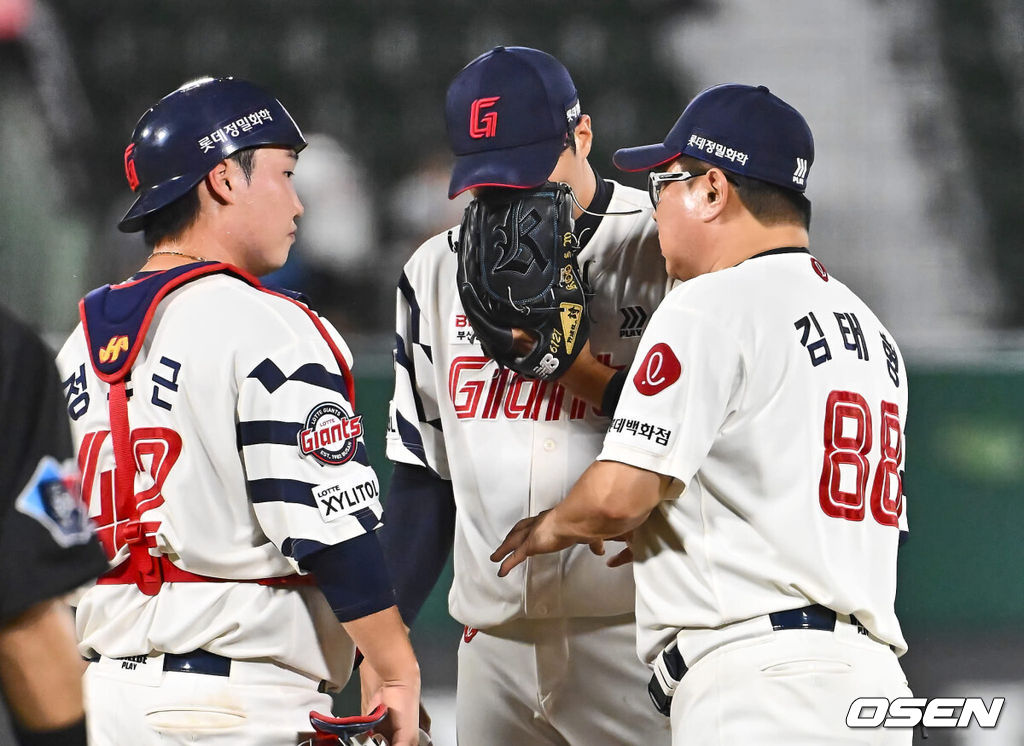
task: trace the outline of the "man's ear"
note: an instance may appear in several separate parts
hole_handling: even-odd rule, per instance
[[[591,117],[586,114],[582,114],[574,130],[574,137],[576,144],[576,149],[577,155],[585,159],[589,156],[592,146],[592,138],[593,138]]]
[[[229,204],[235,201],[237,193],[234,187],[237,178],[226,159],[219,162],[206,176],[204,180],[211,195],[219,202],[223,204]]]
[[[727,180],[724,173],[717,168],[713,168],[704,175],[707,181],[706,191],[703,196],[703,217],[705,221],[713,220],[724,211],[728,203],[736,197],[731,185]]]

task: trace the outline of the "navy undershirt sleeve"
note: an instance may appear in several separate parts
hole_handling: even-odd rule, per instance
[[[607,417],[612,418],[627,377],[628,369],[624,368],[619,370],[612,376],[607,385],[602,397],[602,411]]]
[[[395,596],[379,541],[375,533],[371,532],[315,552],[303,558],[299,563],[300,567],[313,575],[317,583],[340,622],[347,622],[377,612],[395,605]]]
[[[394,468],[387,497],[384,503],[384,525],[378,532],[383,550],[397,594],[399,610],[406,625],[411,627],[444,568],[453,544],[456,512],[451,482],[441,478],[426,468],[397,463]]]

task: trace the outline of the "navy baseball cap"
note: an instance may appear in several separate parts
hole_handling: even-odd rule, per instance
[[[532,48],[499,46],[472,61],[453,80],[448,89],[446,100],[446,123],[449,140],[455,159],[449,189],[449,199],[468,189],[483,186],[530,188],[543,184],[548,178],[566,144],[566,134],[579,118],[580,110],[576,88],[566,68],[551,55]]]
[[[736,84],[726,84],[705,89],[692,100],[666,136],[663,143],[622,149],[615,152],[613,162],[620,170],[633,172],[652,169],[683,155],[694,157],[731,172],[768,182],[801,193],[805,191],[809,169],[813,161],[814,149],[812,134],[803,116],[794,108],[770,92],[767,87]]]

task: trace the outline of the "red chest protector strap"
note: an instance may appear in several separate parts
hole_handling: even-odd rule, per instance
[[[330,348],[345,381],[350,403],[354,408],[354,385],[348,365],[337,346],[318,317],[303,304],[284,294],[264,288],[256,278],[234,266],[224,263],[205,263],[172,270],[141,280],[149,285],[144,292],[142,314],[137,311],[131,317],[142,320],[118,326],[103,319],[101,324],[103,331],[99,339],[93,340],[90,335],[90,322],[97,319],[96,307],[102,309],[105,299],[120,289],[127,289],[139,283],[102,288],[86,297],[80,304],[80,313],[93,367],[99,377],[111,385],[108,406],[111,436],[115,459],[115,504],[127,510],[122,536],[129,549],[129,558],[100,577],[98,584],[134,584],[146,595],[156,595],[164,582],[251,582],[273,586],[304,586],[316,583],[311,575],[296,575],[257,579],[231,579],[203,576],[179,568],[163,555],[154,556],[149,550],[155,547],[155,540],[140,519],[138,500],[134,485],[139,466],[132,451],[125,381],[140,350],[157,304],[172,291],[201,277],[213,274],[229,274],[258,289],[290,302],[304,311]],[[122,350],[128,352],[120,363],[116,362]],[[102,342],[113,329],[108,341]]]

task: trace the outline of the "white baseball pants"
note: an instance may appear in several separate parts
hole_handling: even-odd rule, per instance
[[[230,675],[226,676],[162,670],[162,656],[153,656],[133,667],[120,660],[103,658],[88,665],[84,680],[89,742],[91,746],[168,746],[200,743],[213,746],[295,746],[312,733],[307,714],[312,708],[330,714],[332,701],[329,695],[317,691],[319,682],[270,662],[232,661]]]
[[[888,646],[859,633],[853,624],[838,622],[835,631],[803,630],[773,630],[765,616],[763,629],[752,636],[724,644],[697,660],[682,678],[671,704],[672,746],[744,746],[751,744],[766,746],[911,746],[912,729],[850,728],[845,723],[851,703],[859,697],[895,697],[912,696],[898,659]]]
[[[466,635],[460,645],[456,707],[458,743],[462,746],[667,746],[670,742],[669,719],[655,712],[646,690],[651,671],[637,658],[635,620],[631,614],[616,617],[522,620]]]

